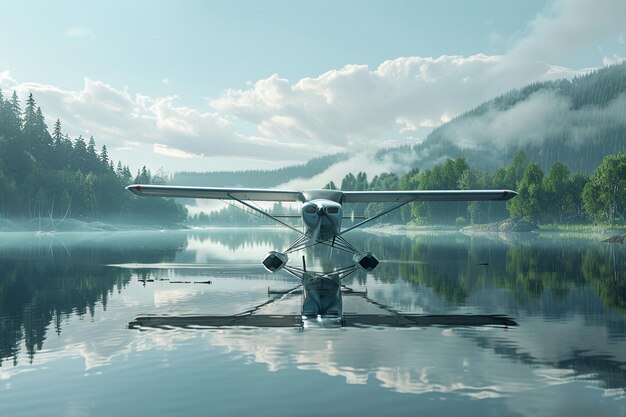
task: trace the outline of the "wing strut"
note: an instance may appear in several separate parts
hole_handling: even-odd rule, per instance
[[[234,200],[255,211],[275,221],[296,232],[302,235],[302,231],[301,231],[286,223],[266,212],[244,201],[233,196],[232,194],[228,193],[227,195]]]
[[[340,232],[337,236],[340,236],[352,230],[362,226],[365,224],[370,222],[382,216],[403,206],[416,200],[417,199],[412,199],[396,205],[374,216],[356,224]]]

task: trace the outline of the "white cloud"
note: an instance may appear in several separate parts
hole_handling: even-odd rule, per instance
[[[22,83],[14,86],[20,97],[26,97],[31,91],[48,118],[48,126],[52,125],[57,118],[61,119],[64,131],[73,136],[93,134],[99,143],[105,143],[111,149],[127,150],[133,141],[135,149],[140,144],[148,144],[155,153],[179,158],[193,156],[236,156],[270,160],[283,159],[306,159],[301,155],[316,156],[328,151],[324,147],[295,142],[281,143],[271,139],[241,135],[233,124],[218,114],[176,105],[176,96],[170,96],[154,98],[117,89],[100,81],[86,79],[83,88],[77,91],[64,90],[54,86],[35,83]],[[276,149],[280,149],[281,158],[277,158]]]
[[[572,70],[542,64],[520,65],[513,76],[500,72],[499,78],[494,78],[505,57],[479,54],[471,56],[442,56],[437,58],[405,57],[383,62],[377,69],[371,71],[366,65],[348,65],[340,69],[330,71],[315,78],[306,78],[293,83],[276,75],[259,81],[248,89],[227,91],[210,104],[218,111],[234,115],[242,120],[256,125],[261,135],[288,140],[295,138],[333,144],[350,149],[360,149],[365,146],[376,146],[389,136],[399,139],[426,133],[435,126],[448,121],[452,117],[506,90],[540,79],[550,79],[574,74]]]
[[[0,85],[3,89],[8,88],[10,88],[16,84],[16,82],[12,77],[10,73],[10,71],[6,70],[4,71],[0,71]]]
[[[160,144],[155,144],[153,149],[155,153],[167,156],[178,158],[188,159],[196,157],[196,155],[183,151]]]
[[[512,61],[521,62],[532,60],[557,64],[589,46],[595,46],[606,38],[613,38],[623,32],[626,20],[626,3],[622,0],[599,0],[595,1],[581,0],[555,0],[529,24],[527,35],[520,39],[507,55]]]
[[[603,57],[603,61],[602,61],[604,66],[607,66],[620,64],[626,60],[626,58],[619,56],[616,54],[611,54],[613,55],[605,56]]]
[[[94,40],[95,36],[92,31],[87,28],[80,26],[76,26],[69,28],[65,31],[65,35],[70,38],[82,38],[90,40]]]

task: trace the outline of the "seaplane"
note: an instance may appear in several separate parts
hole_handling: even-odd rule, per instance
[[[458,201],[507,201],[518,194],[511,190],[426,190],[392,191],[345,191],[326,189],[306,190],[302,191],[269,189],[205,187],[140,184],[133,184],[125,188],[137,196],[202,199],[211,199],[237,202],[255,212],[260,214],[297,233],[298,237],[285,249],[269,251],[262,261],[262,266],[271,273],[283,270],[302,281],[298,291],[302,294],[301,313],[302,320],[314,319],[342,323],[347,323],[343,313],[342,293],[350,292],[342,284],[342,280],[359,270],[372,272],[380,262],[372,252],[359,250],[344,238],[346,234],[412,202],[431,201],[449,202]],[[307,270],[305,257],[302,255],[302,267],[289,264],[289,255],[318,245],[322,245],[352,254],[352,262],[348,265],[337,267],[330,271],[315,271]],[[303,227],[299,229],[282,220],[283,216],[273,215],[254,202],[281,202],[300,203],[300,216]],[[389,203],[388,208],[375,215],[356,222],[354,216],[344,216],[344,203]],[[342,228],[342,221],[348,218],[352,220],[350,227]],[[401,321],[406,325],[417,321],[410,319]],[[271,318],[258,321],[266,325]],[[250,325],[250,316],[246,322]]]

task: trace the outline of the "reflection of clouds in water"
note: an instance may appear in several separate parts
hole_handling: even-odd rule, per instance
[[[570,343],[561,338],[557,328],[546,329],[554,337],[542,339],[543,346],[547,345],[545,352],[532,348],[535,341],[531,340],[529,346],[525,346],[524,334],[519,334],[518,329],[505,330],[492,328],[470,329],[406,329],[360,329],[322,331],[285,331],[276,336],[275,331],[253,331],[242,333],[236,330],[212,334],[211,346],[222,346],[252,362],[266,364],[269,371],[276,371],[294,366],[298,369],[317,371],[330,376],[340,376],[349,384],[366,384],[372,375],[384,387],[400,393],[445,393],[478,399],[506,397],[513,394],[559,384],[567,384],[586,379],[593,382],[599,375],[580,375],[579,371],[563,370],[547,353],[558,351],[559,346]],[[525,361],[494,353],[511,346],[526,356],[530,351],[534,356],[527,356],[536,365],[532,367]],[[587,328],[582,321],[573,320],[566,325],[568,335],[583,334]],[[604,395],[623,397],[624,389],[615,390],[610,388],[602,390]],[[606,338],[595,342],[599,346],[611,344]],[[590,337],[608,337],[592,330]],[[561,358],[570,358],[573,352],[561,352]],[[562,322],[554,322],[555,326],[563,326]],[[447,337],[445,343],[440,337]]]
[[[568,320],[548,321],[540,317],[525,317],[520,327],[510,334],[511,343],[516,346],[518,354],[531,358],[536,358],[542,362],[553,363],[558,363],[564,358],[570,358],[578,352],[585,352],[586,356],[599,355],[608,356],[623,363],[626,363],[626,351],[622,340],[612,338],[609,329],[603,325],[595,325],[589,322],[584,316],[577,314],[571,316]]]
[[[447,385],[445,381],[437,382],[440,378],[439,371],[430,366],[421,370],[414,370],[414,372],[405,369],[395,368],[387,368],[379,369],[376,373],[376,378],[381,382],[381,386],[392,389],[401,393],[424,394],[429,393],[455,393],[459,395],[478,399],[495,398],[503,397],[510,393],[520,391],[528,386],[517,389],[513,389],[513,385],[503,386],[492,385],[476,386],[471,386],[458,382]]]
[[[559,369],[553,365],[555,358],[571,357],[558,346],[576,346],[573,341],[564,342],[564,338],[585,333],[589,327],[578,317],[567,322],[554,322],[559,330],[544,322],[538,322],[505,332],[498,328],[464,329],[342,329],[324,330],[270,329],[180,330],[167,331],[163,330],[107,332],[89,331],[90,326],[79,326],[73,333],[73,337],[63,345],[40,352],[35,359],[35,365],[41,366],[60,359],[82,357],[85,362],[85,371],[111,364],[117,358],[127,358],[134,352],[157,350],[175,351],[191,340],[203,339],[208,352],[221,347],[224,352],[249,364],[254,363],[265,364],[271,373],[295,367],[303,371],[315,371],[331,376],[341,377],[349,384],[366,384],[374,377],[380,386],[397,392],[419,394],[433,393],[450,394],[478,399],[502,397],[529,390],[575,382],[585,377],[573,371]],[[598,347],[611,345],[608,334],[591,328],[591,335],[582,339],[578,348],[583,349],[597,343]],[[514,346],[516,352],[531,359],[535,366],[531,368],[526,362],[494,354],[499,346]],[[18,367],[13,370],[0,369],[0,379],[9,380],[25,368]],[[167,302],[187,294],[183,291],[163,291]],[[604,395],[623,397],[624,389],[608,389],[604,391]],[[527,337],[525,327],[529,328],[540,339]],[[559,337],[545,338],[546,332]],[[72,343],[74,339],[88,342]],[[114,321],[108,325],[121,326]],[[537,331],[543,327],[550,327],[544,331]]]
[[[175,289],[170,289],[166,290],[162,289],[156,290],[154,294],[154,304],[157,308],[166,306],[189,300],[195,297],[197,293],[196,289],[190,288],[189,289],[183,288],[179,288]]]
[[[133,358],[133,354],[155,350],[176,352],[201,357],[208,351],[221,351],[248,364],[256,363],[265,364],[270,373],[292,368],[304,371],[315,371],[331,376],[341,377],[349,384],[367,384],[373,377],[381,387],[400,393],[423,394],[448,394],[477,399],[508,397],[518,393],[578,382],[583,378],[594,384],[594,375],[582,376],[574,371],[555,368],[542,357],[536,357],[534,367],[513,358],[495,354],[497,346],[516,346],[524,341],[516,328],[506,332],[501,328],[473,329],[353,329],[313,330],[281,329],[168,330],[152,329],[140,332],[125,329],[118,331],[96,331],[97,326],[77,326],[71,337],[59,346],[52,346],[36,356],[34,366],[19,366],[7,369],[0,367],[0,378],[10,385],[11,379],[24,372],[40,369],[60,360],[71,358],[83,358],[86,371],[97,372],[97,368]],[[623,398],[624,388],[603,390],[603,396]],[[120,329],[120,320],[115,319],[106,323],[113,328]],[[559,344],[564,342],[557,336],[543,342]],[[199,351],[189,350],[188,346],[206,346]],[[513,410],[524,409],[523,404],[515,404]],[[524,347],[518,347],[518,351],[530,351]],[[580,325],[575,319],[569,326]]]
[[[3,367],[0,367],[0,381],[9,381],[5,383],[5,389],[11,389],[11,379],[18,377],[20,375],[40,370],[35,367],[26,367],[22,366],[8,367],[3,365]]]
[[[168,330],[161,330],[155,329],[154,331],[142,332],[140,337],[132,343],[132,347],[138,352],[143,352],[152,350],[156,348],[172,351],[178,349],[181,343],[197,338],[198,336],[195,331],[191,330],[185,331],[182,330],[173,332]]]
[[[282,332],[278,338],[273,332],[261,331],[240,332],[236,330],[212,334],[211,346],[224,346],[230,352],[240,354],[251,362],[266,364],[269,371],[276,371],[293,366],[301,370],[314,370],[330,376],[341,376],[349,384],[366,384],[372,375],[384,387],[403,393],[448,393],[475,398],[494,398],[528,389],[538,381],[531,369],[524,365],[494,355],[490,349],[476,349],[473,341],[459,336],[454,332],[447,334],[454,337],[444,346],[439,346],[442,333],[437,329],[416,330],[376,329],[351,329],[346,332],[341,330],[325,331],[294,331]],[[463,352],[464,357],[459,357],[459,352]]]

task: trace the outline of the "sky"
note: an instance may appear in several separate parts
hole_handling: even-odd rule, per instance
[[[626,56],[626,2],[622,0],[424,1],[184,1],[3,1],[0,28],[0,87],[7,98],[15,89],[23,103],[31,91],[51,126],[60,118],[64,132],[72,137],[93,135],[99,147],[106,144],[111,158],[129,165],[133,171],[142,165],[168,172],[274,168],[341,151],[370,152],[378,147],[420,142],[435,127],[488,99],[531,82],[574,76],[596,68],[621,62]]]

